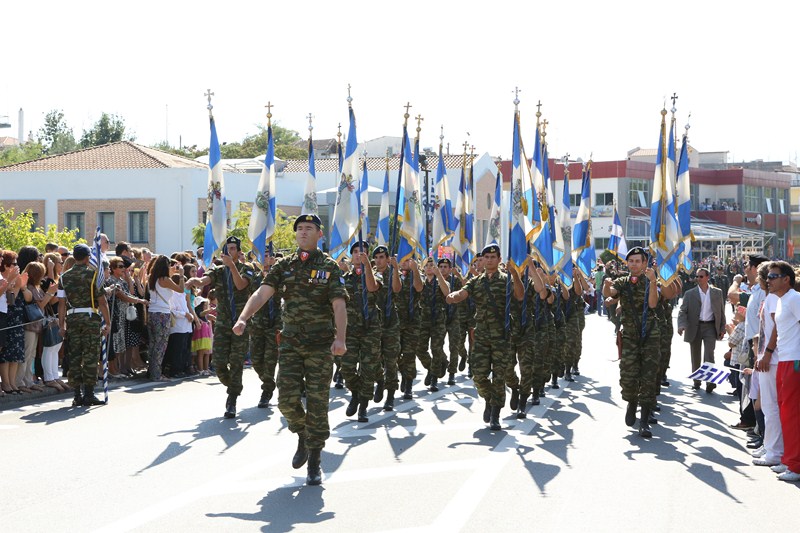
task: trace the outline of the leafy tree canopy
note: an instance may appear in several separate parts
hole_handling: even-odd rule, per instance
[[[84,148],[101,145],[124,140],[135,141],[135,136],[126,130],[124,119],[120,116],[103,112],[99,120],[88,130],[84,130],[83,134],[80,141],[80,146]]]
[[[17,251],[24,246],[34,246],[43,252],[47,243],[52,242],[71,249],[76,243],[85,243],[85,240],[77,238],[78,229],[66,229],[59,231],[54,223],[45,228],[35,226],[35,220],[31,210],[16,214],[12,208],[7,210],[0,206],[0,249],[5,249]]]

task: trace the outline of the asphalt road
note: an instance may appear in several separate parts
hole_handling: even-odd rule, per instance
[[[675,337],[669,378],[672,383],[659,398],[663,406],[652,440],[643,440],[623,422],[625,406],[620,397],[611,324],[591,315],[584,333],[584,352],[577,381],[552,391],[520,422],[505,408],[502,432],[490,432],[481,419],[483,408],[470,381],[461,375],[457,385],[430,394],[418,382],[415,401],[398,401],[395,413],[383,413],[375,403],[368,424],[359,424],[344,415],[347,399],[342,391],[332,390],[331,409],[332,436],[323,452],[323,487],[304,487],[305,470],[292,470],[290,463],[296,442],[276,408],[256,409],[260,386],[253,370],[247,370],[237,419],[223,420],[225,390],[213,377],[163,384],[139,383],[112,391],[109,406],[73,409],[68,397],[12,408],[0,412],[0,436],[3,454],[0,524],[6,531],[197,531],[388,531],[529,531],[533,530],[652,531],[731,530],[794,531],[788,509],[797,507],[800,486],[777,481],[768,468],[751,466],[743,433],[727,427],[738,420],[735,401],[724,384],[712,395],[691,390],[688,346]]]

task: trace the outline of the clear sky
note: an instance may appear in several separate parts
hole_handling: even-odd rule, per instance
[[[508,158],[511,152],[514,86],[520,87],[523,141],[531,147],[537,101],[541,99],[552,157],[620,159],[634,146],[655,148],[663,99],[677,91],[678,124],[682,128],[691,112],[691,143],[701,151],[729,150],[731,158],[795,161],[800,150],[796,29],[800,4],[788,1],[562,1],[558,2],[445,0],[363,1],[217,1],[140,0],[136,2],[20,0],[0,6],[0,41],[4,45],[0,73],[0,115],[11,115],[12,128],[0,133],[16,137],[18,108],[25,109],[25,131],[38,130],[47,111],[61,108],[78,138],[104,111],[121,115],[143,145],[167,139],[172,144],[207,146],[209,135],[204,91],[212,88],[220,141],[239,141],[266,120],[264,105],[271,100],[275,120],[307,137],[307,113],[314,114],[315,138],[333,137],[338,122],[347,123],[347,83],[351,84],[360,140],[401,133],[403,106],[409,100],[412,114],[423,114],[422,146],[437,147],[440,124],[454,153],[468,137],[477,150]]]

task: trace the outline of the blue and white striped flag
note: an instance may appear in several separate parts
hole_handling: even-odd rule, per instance
[[[386,167],[379,216],[376,233],[376,240],[379,245],[388,246],[390,237],[390,227],[389,210],[390,206],[389,189],[389,160],[387,156],[386,163]]]
[[[361,229],[363,233],[363,237],[366,238],[366,235],[371,231],[368,210],[369,206],[368,189],[369,184],[368,179],[367,158],[365,153],[363,164],[363,170],[359,182],[359,205]]]
[[[531,168],[534,194],[536,199],[534,203],[532,220],[534,228],[531,247],[539,259],[545,272],[552,272],[555,264],[553,249],[555,242],[554,226],[555,222],[550,203],[553,195],[550,191],[549,168],[546,146],[542,145],[540,133],[537,127],[534,150]]]
[[[469,205],[468,200],[466,178],[466,152],[462,165],[457,198],[454,213],[456,226],[453,238],[451,244],[454,250],[454,264],[461,270],[462,275],[466,275],[469,269],[470,263],[463,260],[469,249],[469,241],[472,237],[471,228],[466,215],[466,211]]]
[[[319,215],[316,190],[316,180],[315,157],[312,137],[310,133],[308,141],[308,173],[305,186],[303,200],[301,207],[301,215],[310,214]]]
[[[403,196],[402,211],[398,211],[398,219],[400,239],[398,250],[398,262],[401,263],[409,258],[413,258],[417,249],[424,250],[424,230],[425,220],[421,202],[419,178],[419,170],[417,160],[412,154],[406,126],[404,126],[404,150],[402,163],[403,167],[403,186],[401,192]]]
[[[450,193],[445,164],[443,156],[443,147],[440,142],[438,162],[434,187],[434,195],[432,199],[433,216],[432,225],[432,237],[431,244],[434,257],[438,258],[438,248],[451,238],[454,234],[457,225],[454,216],[452,201],[449,197]]]
[[[356,122],[352,106],[349,106],[349,118],[350,122],[344,157],[340,166],[340,179],[338,185],[336,204],[334,208],[333,222],[331,231],[330,254],[337,259],[343,253],[348,251],[350,241],[356,235],[360,223],[358,205],[358,199],[361,173],[357,152]]]
[[[619,259],[624,261],[628,253],[628,248],[623,229],[616,205],[614,207],[614,215],[610,237],[609,239],[608,250]]]
[[[674,116],[667,141],[666,132],[666,110],[662,110],[662,118],[653,187],[651,207],[651,248],[655,254],[658,276],[669,284],[677,274],[679,261],[681,242],[679,237],[673,192],[675,171]]]
[[[590,277],[593,269],[596,263],[596,252],[592,240],[591,213],[591,161],[589,161],[583,171],[581,193],[581,200],[573,230],[572,255],[576,265],[585,276]]]
[[[526,268],[529,259],[528,250],[528,242],[534,234],[534,226],[532,220],[533,211],[535,200],[530,168],[524,155],[524,150],[521,137],[520,116],[519,111],[515,110],[514,117],[512,151],[512,167],[509,224],[510,228],[508,245],[510,264],[516,267],[517,271],[521,273]],[[500,198],[501,177],[498,171],[498,180],[496,184],[495,201],[499,208]]]
[[[503,231],[501,220],[502,186],[502,175],[499,167],[498,167],[496,176],[495,189],[488,225],[485,245],[496,244],[502,248],[501,244]]]
[[[99,225],[96,229],[96,231],[90,256],[90,265],[96,269],[95,286],[98,289],[102,289],[105,281],[105,274],[102,262],[101,235],[101,229]]]
[[[274,234],[276,223],[276,184],[275,153],[272,126],[268,123],[268,144],[264,164],[262,169],[248,230],[248,236],[253,243],[254,248],[258,254],[259,260],[263,262],[268,246]]]
[[[572,235],[571,212],[569,186],[569,163],[565,160],[564,167],[564,175],[562,197],[560,206],[557,215],[556,242],[554,248],[554,262],[559,255],[555,267],[562,281],[567,287],[571,287],[573,283],[573,265],[571,245],[572,245]]]
[[[731,371],[727,368],[718,366],[713,363],[707,362],[703,362],[701,366],[688,377],[688,379],[699,381],[703,381],[714,384],[723,384],[729,378]]]
[[[210,127],[211,135],[209,151],[209,171],[207,201],[207,219],[204,240],[204,265],[212,265],[213,254],[219,249],[226,240],[227,232],[227,207],[222,169],[220,148],[216,130],[214,117],[210,115]]]
[[[677,211],[678,223],[682,244],[680,259],[682,267],[688,272],[692,270],[692,243],[693,237],[691,229],[691,192],[690,181],[689,160],[688,153],[689,149],[688,140],[688,135],[684,134],[678,165],[677,176]]]

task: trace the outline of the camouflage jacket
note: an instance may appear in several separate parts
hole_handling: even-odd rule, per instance
[[[357,272],[358,268],[354,267],[351,270],[343,275],[345,288],[350,297],[347,304],[348,326],[354,326],[356,325],[365,326],[364,315],[364,298],[366,295],[367,313],[367,317],[370,323],[381,320],[381,316],[380,309],[378,305],[378,291],[370,292],[362,283],[362,275]],[[375,273],[375,277],[379,287],[383,286],[382,278],[379,274]]]
[[[59,281],[60,288],[65,291],[68,303],[70,308],[90,308],[97,309],[98,299],[105,297],[102,289],[93,288],[95,272],[94,268],[88,265],[76,264],[69,270],[63,273]],[[94,294],[94,301],[92,301],[92,294]]]
[[[235,287],[232,276],[228,271],[228,267],[221,265],[215,265],[205,271],[204,276],[208,276],[212,281],[212,285],[216,292],[216,296],[218,303],[217,307],[219,316],[218,320],[227,323],[233,323],[235,318],[239,316],[251,293],[251,283],[256,273],[255,267],[248,263],[237,263],[236,267],[242,277],[248,281],[248,285],[243,289],[240,290]],[[233,292],[234,310],[231,306],[231,289]],[[231,316],[233,311],[236,316]]]
[[[508,274],[498,271],[492,276],[484,273],[467,281],[464,288],[473,299],[476,305],[476,334],[481,333],[502,337],[505,333],[505,315],[506,287]]]

